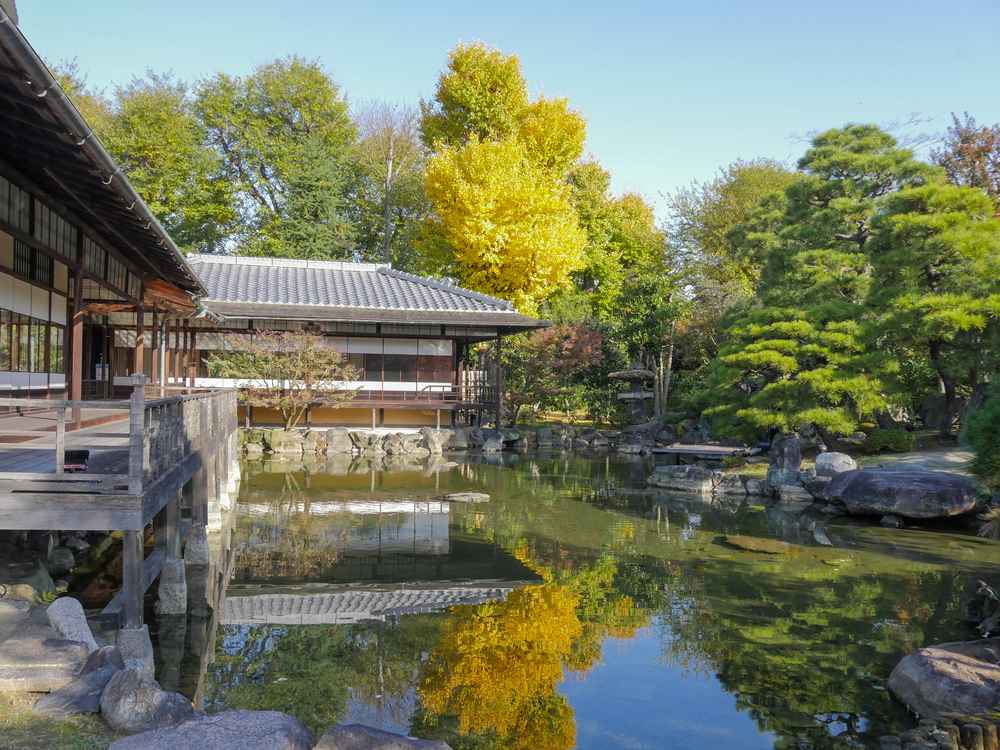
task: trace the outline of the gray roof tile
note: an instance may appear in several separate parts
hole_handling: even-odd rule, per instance
[[[375,264],[195,255],[186,259],[208,291],[205,300],[210,308],[212,302],[292,306],[315,306],[402,311],[516,313],[509,302],[468,290],[446,282],[396,271],[385,265]]]

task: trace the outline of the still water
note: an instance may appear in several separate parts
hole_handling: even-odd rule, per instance
[[[873,747],[878,736],[906,728],[911,720],[884,689],[888,673],[903,654],[921,645],[973,635],[963,618],[963,600],[976,578],[997,579],[1000,545],[955,533],[893,530],[768,509],[751,501],[712,503],[641,490],[652,465],[644,461],[506,455],[496,463],[468,462],[386,467],[357,461],[305,467],[248,462],[232,529],[233,569],[225,592],[203,689],[205,708],[274,708],[295,714],[316,731],[340,721],[356,721],[422,737],[446,739],[456,750],[518,748],[525,750],[707,748],[731,749]],[[782,539],[794,545],[786,555],[741,551],[722,541],[733,534]],[[458,490],[489,493],[489,503],[444,502],[434,499]]]

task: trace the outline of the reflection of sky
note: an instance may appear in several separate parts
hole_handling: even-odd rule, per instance
[[[577,723],[577,747],[581,750],[605,750],[612,747],[627,750],[691,750],[695,748],[725,748],[729,750],[772,750],[775,736],[760,732],[749,715],[734,710],[735,697],[724,690],[713,675],[704,675],[669,664],[662,658],[662,624],[655,623],[649,627],[641,629],[629,640],[606,639],[603,648],[604,658],[582,677],[570,673],[559,689],[573,707]]]

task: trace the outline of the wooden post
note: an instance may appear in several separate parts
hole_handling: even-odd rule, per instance
[[[173,352],[171,358],[171,372],[173,384],[178,386],[179,372],[179,367],[181,351],[181,332],[180,321],[175,321],[173,326],[174,338],[174,343]]]
[[[436,416],[436,429],[440,430],[441,426],[441,412],[440,408],[435,410]]]
[[[135,495],[141,495],[144,477],[145,437],[145,376],[140,374],[132,377],[132,392],[130,402],[129,457],[129,493]]]
[[[136,309],[136,332],[134,356],[133,374],[144,374],[145,370],[144,343],[144,312],[143,308],[140,304]]]
[[[501,338],[498,332],[495,342],[495,355],[496,359],[495,363],[496,371],[495,396],[496,400],[495,425],[498,430],[502,427],[501,421],[502,415],[503,381],[503,374],[501,360]]]
[[[160,341],[159,318],[158,311],[154,308],[152,316],[151,339],[151,366],[150,379],[152,384],[160,384]]]
[[[371,412],[371,427],[373,431],[376,429],[376,414],[377,410],[376,407],[372,407]]]
[[[70,368],[69,396],[71,400],[77,401],[82,400],[83,335],[82,294],[83,281],[82,276],[78,273],[75,278],[73,308],[71,312],[70,327],[70,349],[68,361]],[[79,425],[81,420],[81,411],[78,407],[74,407],[72,415],[73,424]]]
[[[56,411],[55,474],[64,474],[65,448],[65,431],[66,409],[60,406]]]
[[[190,344],[188,368],[189,387],[195,387],[198,370],[198,364],[196,331],[190,328]]]
[[[143,531],[128,530],[124,532],[123,545],[123,581],[122,585],[124,622],[122,623],[124,628],[140,628],[143,624],[143,609],[142,605],[144,593],[143,566],[144,562],[143,539]]]

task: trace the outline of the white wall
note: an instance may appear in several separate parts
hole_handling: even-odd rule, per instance
[[[40,288],[0,271],[0,308],[39,319],[66,326],[67,314],[67,297],[53,292],[51,303],[51,316],[48,290]],[[65,385],[65,375],[60,373],[47,374],[43,373],[18,373],[7,371],[0,371],[0,391],[20,389],[45,390],[51,385],[60,386]],[[0,232],[0,241],[8,236]]]

